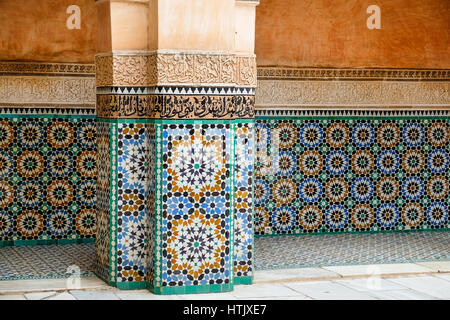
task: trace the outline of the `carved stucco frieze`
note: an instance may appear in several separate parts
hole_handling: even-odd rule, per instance
[[[53,76],[49,77],[43,76],[0,76],[0,105],[33,105],[37,104],[42,105],[62,105],[66,104],[75,105],[95,105],[95,80],[93,76],[89,77],[83,77]]]
[[[54,75],[63,76],[67,75],[86,76],[95,76],[95,65],[91,64],[60,63],[50,63],[28,62],[16,62],[0,61],[0,75],[13,74],[18,74],[22,75],[27,74],[37,74]]]
[[[256,91],[256,107],[262,108],[287,107],[303,107],[316,106],[339,107],[363,107],[367,106],[384,107],[411,106],[450,107],[450,98],[449,93],[450,81],[380,81],[348,80],[344,81],[330,80],[263,80],[259,79]]]
[[[153,86],[176,85],[207,86],[225,86],[256,87],[256,60],[254,55],[246,56],[241,56],[230,54],[202,53],[177,53],[156,52],[145,54],[105,54],[97,55],[95,60],[97,69],[96,80],[97,87],[108,86]]]
[[[413,69],[372,69],[368,68],[360,69],[345,69],[323,68],[293,68],[271,67],[258,67],[258,79],[265,80],[269,79],[286,80],[381,80],[422,81],[445,80],[450,80],[450,70],[444,69],[421,70]]]

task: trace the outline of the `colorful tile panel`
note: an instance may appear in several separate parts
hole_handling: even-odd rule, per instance
[[[154,173],[155,153],[155,130],[154,123],[140,123],[127,122],[118,124],[118,195],[117,246],[118,282],[138,282],[142,281],[153,282],[154,222],[155,177]]]
[[[251,277],[253,274],[253,198],[253,157],[253,138],[254,122],[235,122],[235,150],[234,183],[235,189],[234,203],[234,277]]]
[[[162,287],[215,285],[230,284],[232,277],[232,227],[233,221],[232,186],[230,177],[232,149],[231,122],[222,123],[203,121],[196,121],[191,124],[181,124],[164,121],[161,127],[162,133],[162,190],[161,199],[162,215],[160,228],[161,232],[159,244],[161,251],[161,279],[159,283]]]
[[[450,148],[449,144],[450,130],[448,117],[429,117],[425,114],[419,117],[402,116],[398,111],[395,116],[373,117],[365,116],[329,117],[325,115],[302,117],[256,117],[255,190],[255,234],[260,235],[347,232],[449,229],[448,215],[450,202],[449,185]]]
[[[108,122],[97,121],[97,139],[98,157],[103,160],[98,162],[97,191],[97,217],[96,252],[96,271],[99,276],[106,281],[109,282],[110,278],[110,268],[111,264],[110,257],[111,246],[110,231],[111,199],[110,195],[111,191],[111,147],[110,143],[111,128],[111,124]]]
[[[45,240],[66,240],[89,239],[95,237],[96,229],[96,178],[97,174],[96,161],[97,146],[96,141],[96,126],[94,117],[70,116],[24,116],[19,115],[0,118],[0,241],[20,241],[24,243]]]

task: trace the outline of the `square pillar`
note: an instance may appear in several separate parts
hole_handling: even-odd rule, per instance
[[[234,284],[251,284],[253,275],[253,141],[254,119],[254,88],[247,84],[253,84],[255,78],[254,67],[243,73],[239,66],[254,66],[254,56],[238,56],[219,54],[166,53],[150,52],[145,54],[111,54],[97,56],[97,109],[99,157],[97,261],[98,274],[110,284],[122,289],[147,288],[158,294],[175,294],[232,291]],[[181,64],[185,65],[186,61],[195,61],[194,69],[213,63],[221,68],[217,77],[208,78],[209,72],[203,68],[205,75],[190,72],[192,77],[199,77],[208,84],[191,85],[198,79],[182,77],[187,83],[169,83],[175,76],[163,68],[169,64]],[[134,77],[124,77],[123,73]]]

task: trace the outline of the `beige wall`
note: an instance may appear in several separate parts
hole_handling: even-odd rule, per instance
[[[256,52],[258,66],[321,67],[370,67],[403,68],[450,68],[450,0],[353,0],[340,1],[330,0],[262,0],[256,11]],[[366,26],[366,21],[369,16],[366,12],[367,6],[377,4],[381,9],[381,30],[369,30]]]
[[[158,49],[199,50],[224,51],[234,50],[234,0],[154,0],[149,3],[152,8],[157,1],[158,19]],[[155,45],[151,44],[149,49],[156,49]]]
[[[96,50],[95,46],[97,27],[96,10],[94,0],[0,0],[0,60],[40,61],[53,62],[68,62],[93,63]],[[66,8],[73,3],[81,8],[81,30],[67,30],[66,25],[66,20],[69,16],[66,12]]]

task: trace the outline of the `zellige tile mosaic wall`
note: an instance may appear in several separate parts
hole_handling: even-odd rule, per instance
[[[92,241],[96,233],[96,184],[97,170],[96,166],[97,152],[95,116],[33,115],[18,115],[3,115],[0,119],[0,245],[29,244],[71,241]]]
[[[449,229],[448,215],[450,202],[449,187],[449,147],[450,128],[447,112],[357,112],[345,111],[328,112],[324,111],[308,112],[297,111],[283,116],[262,112],[256,117],[255,136],[255,235],[262,235],[344,232],[373,232],[415,230]]]

